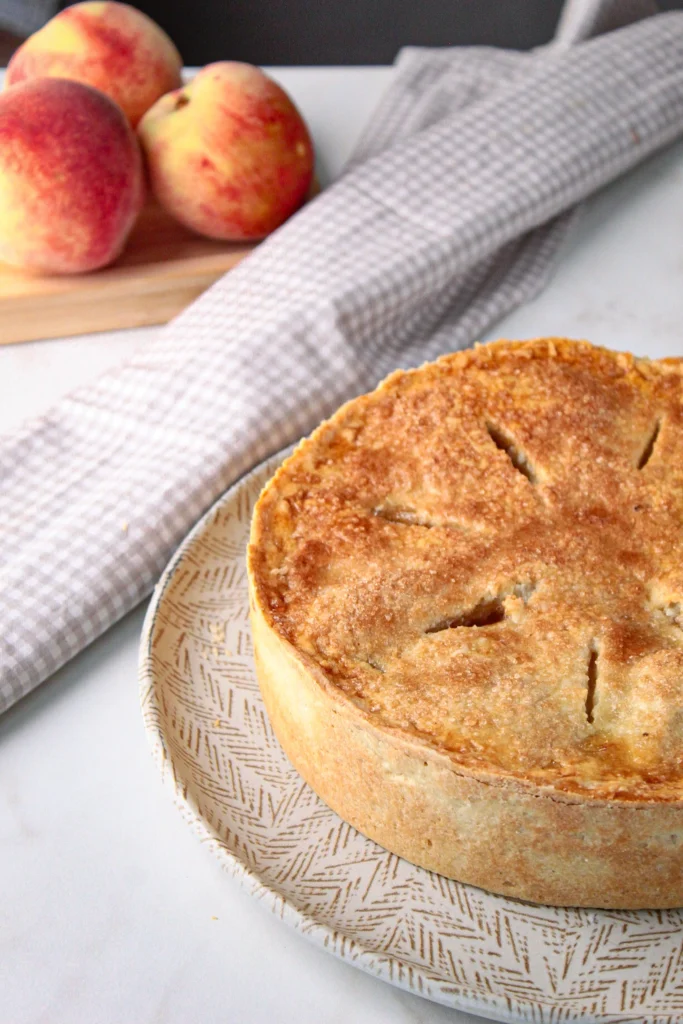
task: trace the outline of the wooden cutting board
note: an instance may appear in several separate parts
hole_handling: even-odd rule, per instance
[[[112,266],[88,274],[67,276],[48,276],[34,275],[0,263],[0,344],[50,338],[163,323],[179,312],[226,271],[230,269],[252,251],[255,245],[218,242],[196,236],[175,222],[156,205],[150,204],[143,210],[121,257]]]

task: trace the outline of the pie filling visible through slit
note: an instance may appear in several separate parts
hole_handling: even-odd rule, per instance
[[[415,371],[394,373],[378,390],[346,405],[287,460],[259,502],[260,539],[249,555],[255,594],[277,633],[318,666],[336,689],[377,723],[410,734],[447,753],[460,766],[551,786],[558,790],[626,800],[680,799],[683,768],[683,439],[681,368],[679,361],[650,362],[560,339],[525,343],[500,343],[449,356]]]

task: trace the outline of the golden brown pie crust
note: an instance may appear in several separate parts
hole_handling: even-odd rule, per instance
[[[383,846],[426,868],[504,894],[549,904],[631,908],[683,906],[683,373],[680,360],[647,361],[561,338],[487,344],[390,377],[373,392],[347,404],[296,448],[263,491],[254,514],[248,563],[258,679],[275,731],[295,767],[332,809]]]

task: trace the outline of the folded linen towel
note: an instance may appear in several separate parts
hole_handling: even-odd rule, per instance
[[[174,321],[128,363],[61,401],[52,411],[0,441],[0,710],[9,707],[149,594],[172,551],[192,523],[227,486],[253,464],[309,430],[341,402],[373,386],[387,372],[471,343],[492,323],[542,287],[576,203],[683,132],[683,13],[658,15],[582,43],[568,21],[562,43],[527,55],[489,50],[406,51],[400,58],[395,84],[373,120],[347,173]]]

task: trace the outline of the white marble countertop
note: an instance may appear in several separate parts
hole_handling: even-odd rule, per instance
[[[139,711],[136,678],[137,646],[144,610],[140,608],[0,720],[0,1024],[143,1024],[199,1021],[292,1024],[304,1022],[445,1022],[463,1024],[479,1019],[430,1004],[365,975],[306,943],[242,891],[198,844],[173,807],[148,750]],[[540,297],[496,326],[489,337],[553,334],[586,337],[597,343],[653,356],[683,354],[683,149],[679,144],[593,199],[567,243],[552,282]],[[156,332],[148,329],[0,348],[0,430],[9,431],[26,417],[43,412],[56,398],[125,358]],[[318,69],[283,69],[273,73],[292,94],[310,123],[319,154],[323,183],[334,178],[391,75],[391,69]]]

